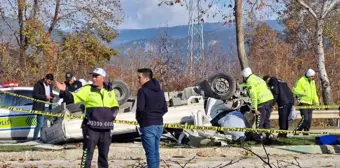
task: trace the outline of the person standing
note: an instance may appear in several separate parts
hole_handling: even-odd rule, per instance
[[[304,76],[301,77],[295,84],[292,90],[295,96],[296,95],[297,97],[299,106],[306,106],[319,105],[319,100],[317,94],[316,85],[314,80],[315,78],[315,71],[311,69],[308,69]],[[309,131],[311,127],[312,121],[312,115],[313,109],[300,109],[301,116],[302,118],[296,129],[298,131]],[[305,134],[303,135],[307,135],[309,134]]]
[[[279,124],[280,130],[288,130],[288,125],[289,127],[288,121],[288,117],[292,109],[293,103],[294,105],[294,99],[293,94],[291,90],[286,82],[275,77],[265,76],[263,79],[265,80],[271,91],[274,97],[274,104],[277,103],[278,105],[279,120]],[[279,132],[278,137],[287,137],[287,133],[280,133]]]
[[[247,85],[249,96],[251,100],[252,107],[255,112],[257,116],[256,123],[256,128],[259,128],[270,129],[270,117],[272,110],[273,102],[274,98],[273,95],[267,86],[266,82],[261,78],[253,74],[251,69],[248,67],[244,69],[243,68],[242,75]],[[266,137],[270,142],[271,138],[269,132],[268,134],[267,132]]]
[[[32,97],[39,100],[46,101],[51,103],[54,98],[52,91],[53,85],[52,87],[52,82],[54,79],[54,75],[49,73],[42,79],[36,82],[33,89]],[[45,116],[39,114],[38,116],[37,114],[37,124],[34,130],[34,133],[33,140],[37,140],[38,139],[38,135],[42,127],[43,127]],[[38,102],[34,101],[33,103],[32,110],[43,111],[45,111],[47,105],[48,110],[51,110],[52,108],[52,104],[48,105],[42,102]]]
[[[67,72],[65,75],[65,77],[66,81],[64,82],[66,86],[68,91],[73,92],[77,90],[78,89],[84,85],[79,81],[77,80],[76,79],[73,73],[71,72]],[[59,96],[60,98],[64,98],[64,92],[62,91],[60,91]]]
[[[161,89],[159,82],[153,78],[153,73],[151,69],[145,68],[143,69],[138,69],[138,79],[141,87],[138,91],[137,96],[137,100],[136,119],[140,126],[140,130],[142,142],[143,147],[146,154],[148,168],[159,168],[160,162],[160,156],[159,151],[160,139],[163,132],[163,116],[168,110],[165,98],[164,93]]]
[[[116,118],[118,111],[119,105],[117,100],[115,94],[114,90],[110,89],[105,82],[106,72],[101,68],[96,68],[92,73],[92,78],[93,84],[82,87],[74,92],[70,92],[66,87],[65,83],[56,82],[57,88],[65,92],[65,100],[67,104],[74,103],[85,102],[85,116],[82,125],[83,137],[83,154],[81,164],[81,168],[90,168],[93,155],[96,146],[98,146],[98,150],[99,154],[98,159],[98,167],[104,168],[108,168],[108,158],[109,148],[112,140],[111,137],[111,130],[113,129],[114,123],[113,123]]]

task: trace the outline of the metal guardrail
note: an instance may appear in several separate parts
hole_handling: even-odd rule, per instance
[[[313,112],[313,118],[324,119],[340,119],[339,112],[339,110],[316,110],[314,111]],[[270,118],[271,120],[278,119],[279,115],[278,116],[278,111],[273,111]],[[301,119],[300,111],[298,110],[297,109],[298,116],[297,114],[297,119]]]
[[[340,121],[339,110],[314,110],[312,116],[313,114],[312,118],[315,119],[337,119],[337,127],[340,127]],[[273,111],[270,118],[272,120],[278,119],[279,118],[278,111]],[[297,114],[297,119],[301,119],[300,111],[298,110],[297,109],[298,116]]]

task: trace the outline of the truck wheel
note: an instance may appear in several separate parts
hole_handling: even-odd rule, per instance
[[[120,80],[113,80],[112,83],[112,87],[115,92],[116,97],[119,104],[120,105],[122,105],[127,102],[128,99],[130,94],[130,91],[128,86],[124,81]]]
[[[209,84],[213,92],[214,92],[220,96],[222,100],[227,100],[232,97],[235,93],[236,89],[236,81],[234,77],[233,77],[229,74],[221,73],[219,73],[213,76],[208,79]]]

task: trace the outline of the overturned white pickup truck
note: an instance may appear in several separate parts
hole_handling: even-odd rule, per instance
[[[194,124],[193,114],[199,111],[205,112],[205,100],[210,97],[224,101],[225,106],[231,109],[249,108],[250,102],[242,88],[238,85],[236,81],[231,75],[221,73],[211,77],[207,80],[205,80],[192,87],[187,88],[180,92],[171,92],[166,94],[168,105],[168,112],[163,116],[164,123],[177,124]],[[41,132],[41,140],[45,143],[57,144],[79,140],[83,139],[81,127],[82,120],[62,118],[53,118],[48,120],[47,120]],[[136,99],[133,97],[129,97],[130,93],[129,89],[125,83],[121,81],[113,81],[113,87],[115,90],[120,105],[120,112],[117,116],[116,120],[122,120],[135,121]],[[52,112],[57,113],[67,113],[78,116],[83,114],[83,104],[70,104],[68,105],[60,105],[53,109]],[[136,125],[115,124],[114,129],[112,132],[113,135],[122,135],[133,134],[138,136],[138,129]],[[167,131],[173,131],[179,136],[182,130],[167,129]]]

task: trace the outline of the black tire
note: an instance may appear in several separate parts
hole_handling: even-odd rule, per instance
[[[115,92],[116,97],[119,104],[120,105],[122,105],[127,102],[128,99],[130,95],[130,90],[128,86],[124,81],[120,80],[113,80],[112,83],[112,87]]]
[[[219,73],[213,76],[208,79],[209,84],[213,92],[220,96],[222,100],[227,100],[233,96],[236,90],[236,83],[237,83],[234,77],[229,74],[221,73]]]

